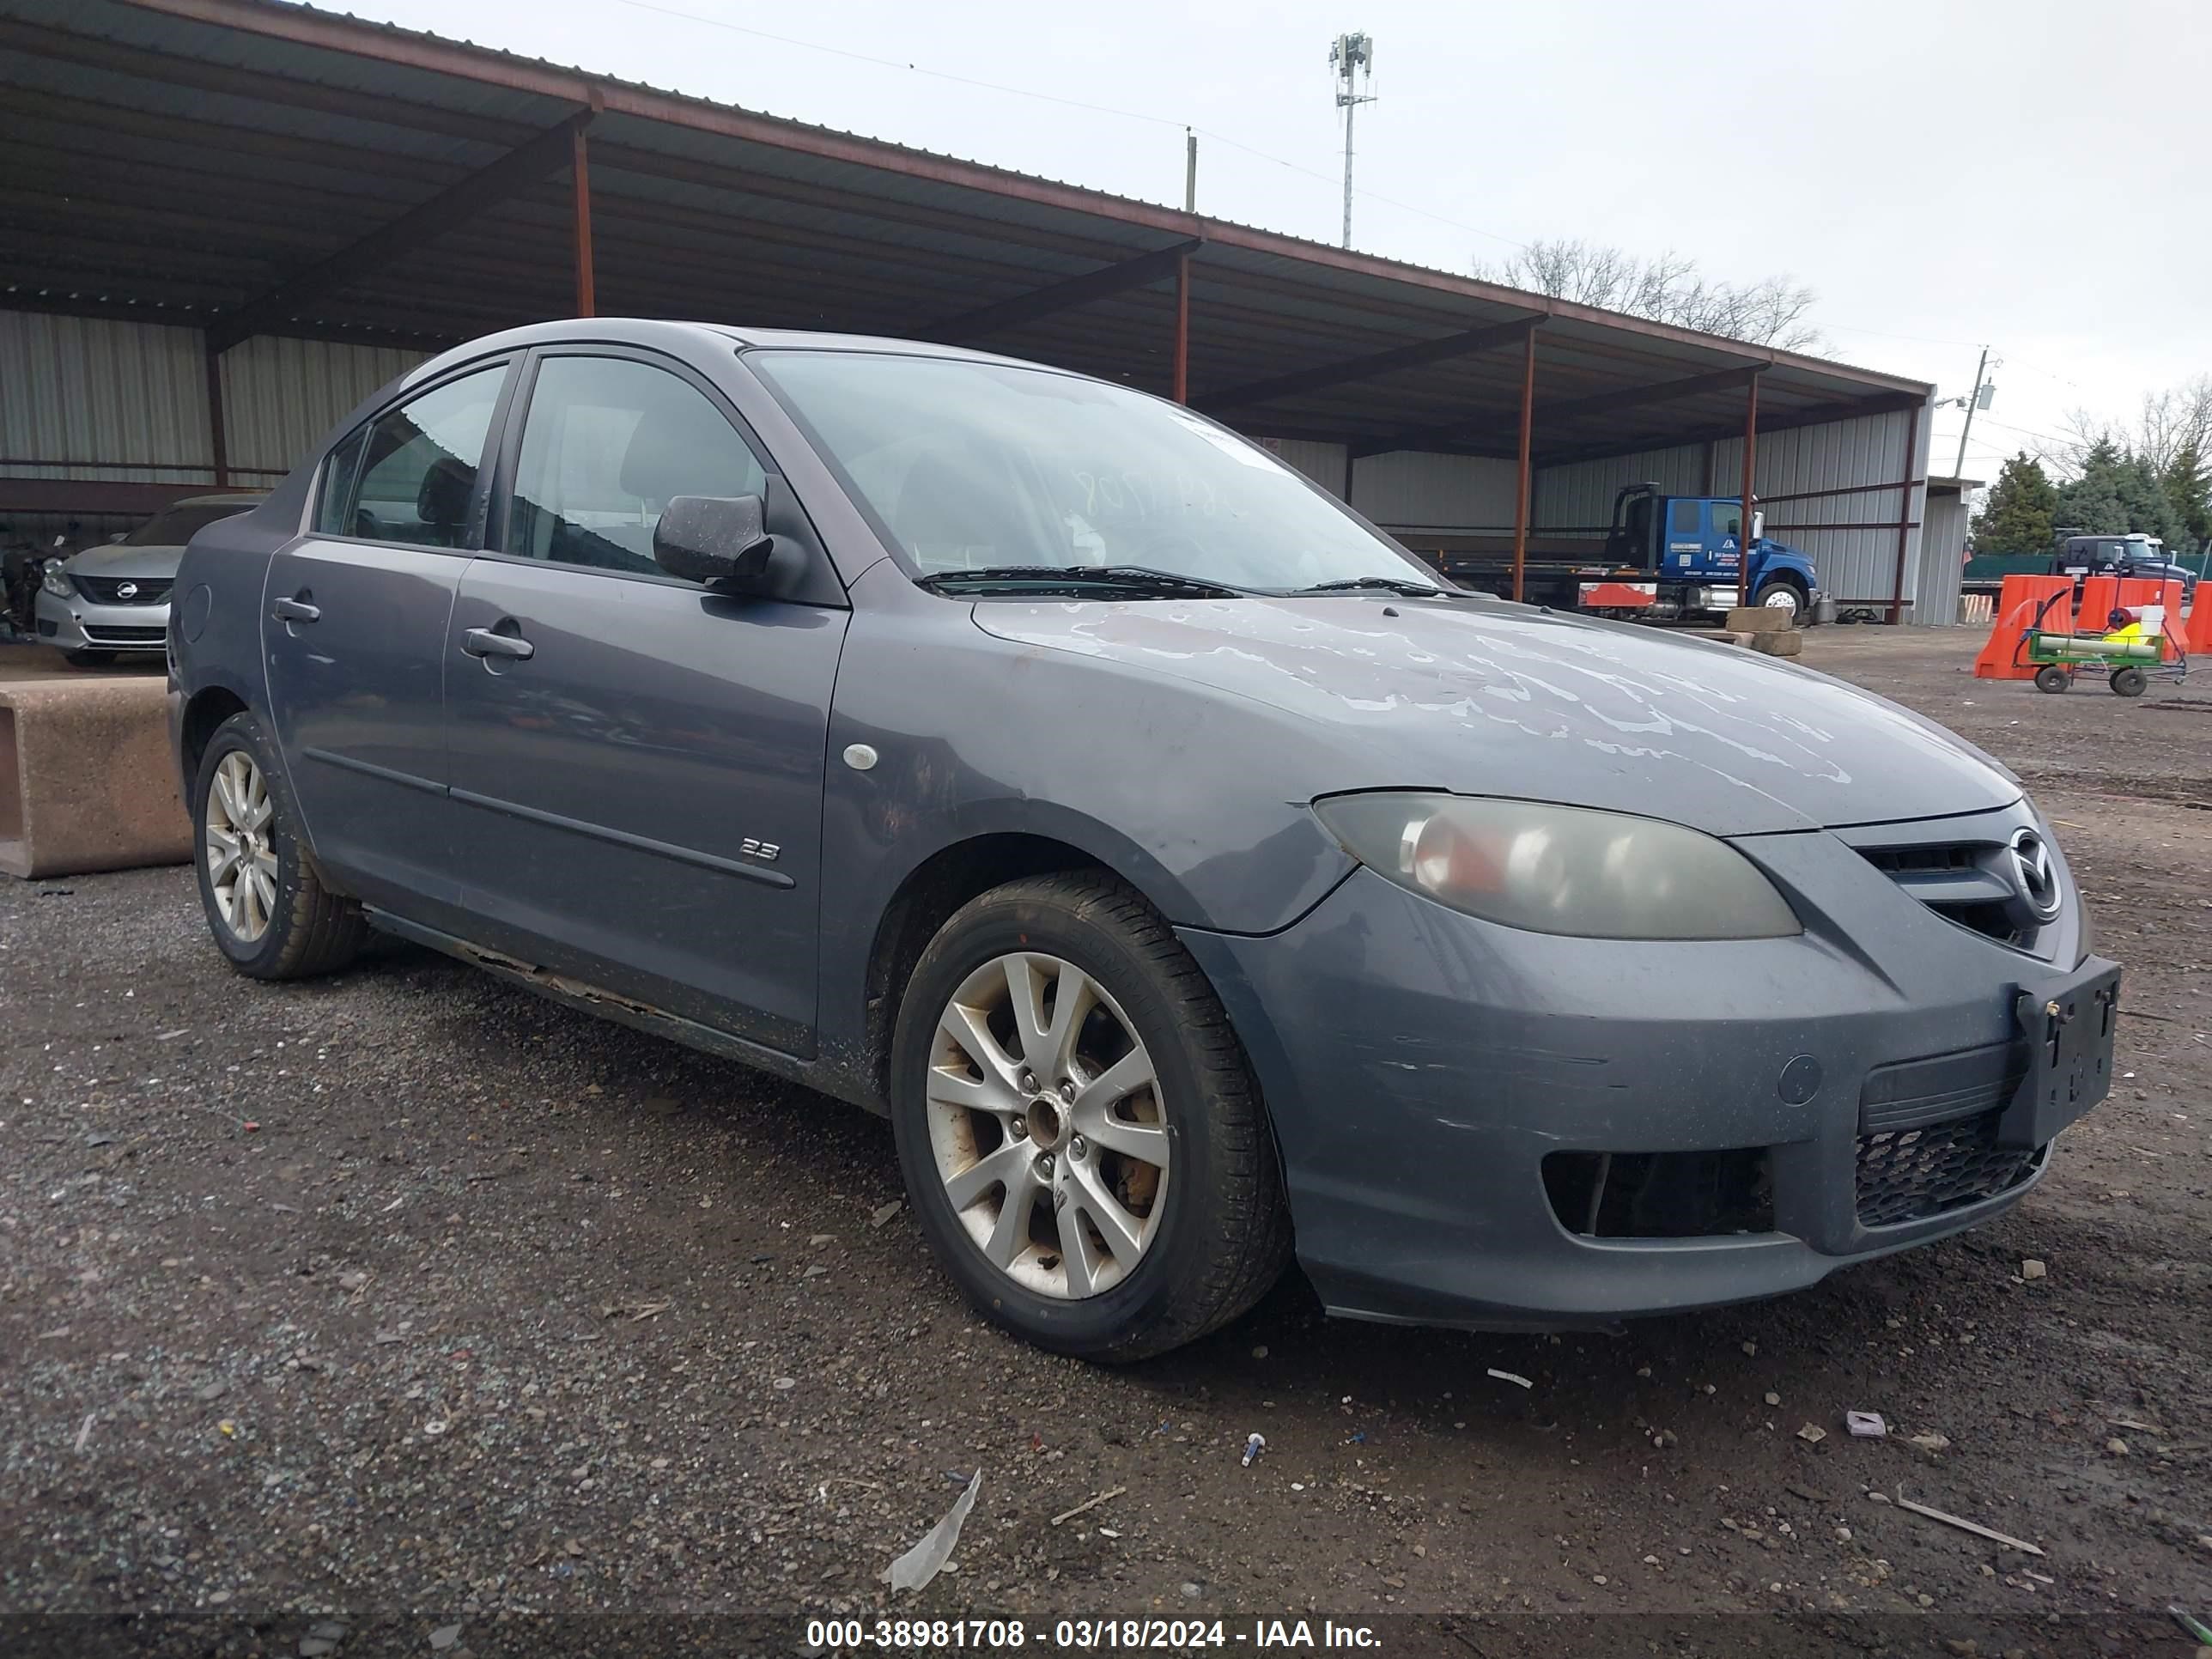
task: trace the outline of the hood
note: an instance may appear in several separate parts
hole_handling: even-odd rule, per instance
[[[64,568],[70,574],[100,578],[173,579],[185,550],[182,546],[134,545],[110,544],[86,549],[65,562]]]
[[[2002,766],[1930,721],[1859,689],[1735,647],[1617,623],[1471,599],[1444,602],[1338,596],[1181,602],[979,603],[975,623],[1000,638],[1175,677],[1280,711],[1276,741],[1311,741],[1310,796],[1370,787],[1426,788],[1510,796],[1637,812],[1729,836],[1960,814],[2009,805],[2022,793]]]

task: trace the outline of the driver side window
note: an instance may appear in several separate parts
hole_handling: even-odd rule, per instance
[[[653,553],[653,530],[669,501],[679,495],[730,497],[763,493],[766,472],[742,436],[703,393],[674,373],[630,359],[556,356],[540,364],[530,402],[502,548],[508,554],[557,563],[635,574],[659,574]]]

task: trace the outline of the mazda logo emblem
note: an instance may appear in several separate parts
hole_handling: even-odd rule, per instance
[[[135,582],[125,581],[118,586],[116,591],[119,599],[129,599],[135,597],[139,591],[137,586]]]
[[[2015,889],[2037,921],[2047,923],[2056,919],[2062,903],[2057,872],[2050,848],[2039,832],[2024,827],[2012,835],[2007,850]]]

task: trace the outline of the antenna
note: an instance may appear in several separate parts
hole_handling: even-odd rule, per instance
[[[1369,88],[1372,71],[1373,42],[1365,33],[1352,33],[1339,36],[1330,49],[1330,62],[1336,74],[1335,105],[1345,112],[1345,146],[1342,246],[1348,250],[1352,245],[1353,131],[1357,106],[1376,98]]]

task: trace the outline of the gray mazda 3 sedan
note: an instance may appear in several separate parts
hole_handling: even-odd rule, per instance
[[[174,733],[215,942],[243,973],[277,980],[342,968],[375,928],[429,944],[541,992],[887,1113],[917,1218],[947,1271],[987,1317],[1052,1349],[1108,1360],[1152,1354],[1219,1326],[1260,1297],[1292,1255],[1338,1314],[1482,1328],[1581,1326],[1779,1292],[2000,1213],[2041,1176],[2056,1137],[2107,1091],[2119,970],[2092,955],[2082,906],[2050,830],[2004,768],[1923,719],[1835,681],[1734,648],[1462,594],[1263,449],[1174,404],[1071,374],[933,345],[604,319],[526,327],[447,352],[370,398],[260,507],[201,532],[184,559],[170,638]]]

